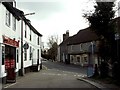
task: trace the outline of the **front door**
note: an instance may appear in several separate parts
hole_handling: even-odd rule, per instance
[[[7,78],[6,76],[7,82],[15,82],[16,80],[16,75],[15,71],[16,63],[15,65],[16,61],[15,63],[16,59],[16,48],[15,47],[7,46],[6,44],[5,49],[5,67],[7,74]]]

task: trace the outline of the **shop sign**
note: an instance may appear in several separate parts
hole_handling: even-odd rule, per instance
[[[3,36],[3,43],[11,46],[18,47],[19,47],[19,41],[15,41],[14,39],[9,38],[5,36]]]

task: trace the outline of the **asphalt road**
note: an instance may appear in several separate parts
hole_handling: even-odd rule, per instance
[[[93,86],[90,84],[83,81],[77,80],[78,77],[84,77],[86,74],[86,68],[83,68],[79,66],[69,65],[59,63],[55,62],[45,61],[44,60],[43,65],[47,67],[47,69],[43,68],[44,69],[39,72],[32,72],[25,74],[25,76],[18,78],[16,83],[15,83],[8,85],[5,87],[6,89],[11,88],[34,88],[33,90],[36,88],[90,88],[88,89],[93,88],[95,89],[95,86]]]

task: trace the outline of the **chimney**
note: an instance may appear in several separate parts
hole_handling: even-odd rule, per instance
[[[66,38],[66,34],[63,34],[63,40],[64,42]]]
[[[65,35],[64,33],[63,36],[63,41],[65,41],[68,37],[69,39],[69,30],[67,30]]]
[[[67,30],[66,33],[66,39],[69,38],[69,30]]]

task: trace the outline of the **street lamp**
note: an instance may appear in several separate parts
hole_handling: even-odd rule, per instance
[[[24,67],[23,54],[23,23],[24,19],[22,19],[26,17],[24,16],[36,14],[34,13],[27,13],[29,14],[24,14],[21,18],[21,68],[20,72],[21,76],[24,76]]]
[[[24,14],[24,16],[36,14],[34,12],[32,13]]]

